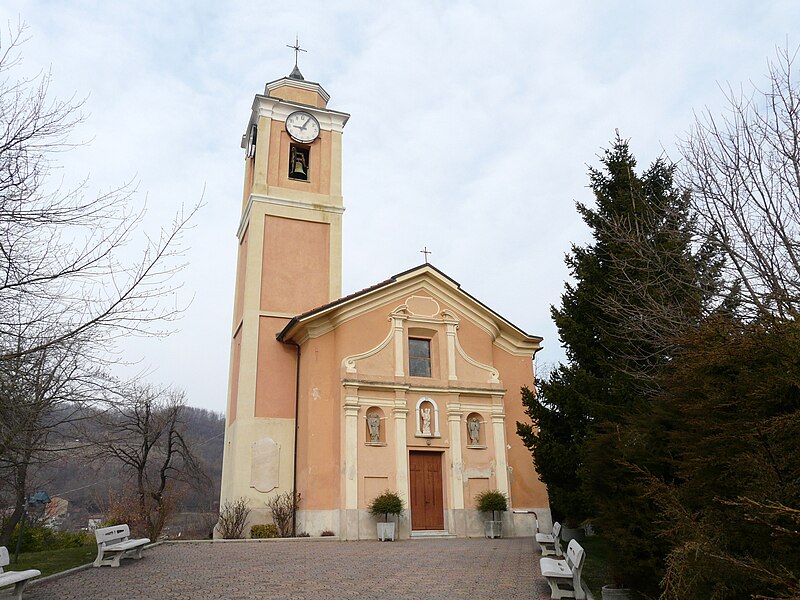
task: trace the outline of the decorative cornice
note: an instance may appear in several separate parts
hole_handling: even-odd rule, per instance
[[[372,390],[380,390],[384,391],[401,390],[412,393],[427,394],[448,394],[446,393],[475,396],[496,397],[502,397],[507,393],[507,389],[489,388],[447,386],[449,387],[423,386],[414,384],[347,379],[342,379],[342,385],[347,388],[354,388]]]
[[[300,80],[287,77],[282,78],[269,82],[265,86],[265,90],[264,95],[269,95],[270,92],[281,87],[292,87],[308,91],[319,93],[326,103],[330,100],[330,96],[324,88],[318,83],[304,80]]]
[[[318,121],[321,129],[341,133],[349,119],[350,115],[346,113],[299,103],[261,95],[256,95],[251,108],[251,115],[242,142],[244,148],[247,142],[247,137],[253,124],[261,117],[283,122],[294,111],[301,109],[312,114]]]
[[[241,239],[244,230],[248,222],[253,204],[257,202],[272,205],[311,211],[315,213],[320,212],[336,214],[343,214],[345,210],[344,206],[339,206],[328,204],[283,198],[251,193],[246,204],[237,232],[237,238]],[[320,198],[330,198],[327,196],[320,196]],[[307,219],[312,221],[315,219]]]
[[[370,311],[395,301],[401,302],[411,295],[423,290],[440,301],[450,305],[452,310],[445,309],[435,322],[449,322],[458,313],[462,319],[467,319],[488,334],[495,346],[515,356],[532,357],[541,347],[542,338],[527,334],[463,290],[457,282],[431,265],[424,264],[394,276],[372,287],[295,317],[280,333],[281,339],[307,339],[308,324],[317,320],[327,320],[335,328]],[[418,322],[424,320],[409,316]]]
[[[515,339],[508,335],[505,331],[501,331],[499,335],[494,341],[494,345],[507,352],[516,356],[533,357],[542,347],[539,341],[528,341]]]
[[[494,340],[498,337],[500,330],[493,320],[486,318],[485,314],[468,305],[459,289],[446,284],[442,279],[424,276],[419,279],[399,280],[392,285],[376,290],[367,297],[358,297],[331,308],[329,313],[331,322],[336,327],[395,299],[403,299],[413,292],[425,289],[427,283],[430,287],[429,293],[433,293],[455,307],[461,313],[486,332]],[[421,323],[442,323],[442,318],[410,317],[408,318]],[[308,320],[318,317],[314,315]],[[301,320],[298,325],[303,325]]]
[[[473,412],[488,412],[490,413],[492,409],[492,405],[488,403],[487,404],[467,403],[462,403],[462,412],[466,414]]]
[[[337,214],[342,214],[346,211],[344,207],[331,204],[327,204],[318,202],[307,202],[307,201],[256,194],[251,193],[247,203],[255,202],[259,202],[263,203],[289,207]]]
[[[277,312],[271,311],[262,311],[264,310],[258,312],[259,316],[279,318],[290,319],[294,316],[290,313]]]
[[[367,407],[374,406],[384,408],[394,409],[395,405],[393,400],[382,399],[359,395],[358,398],[358,405],[362,407]]]

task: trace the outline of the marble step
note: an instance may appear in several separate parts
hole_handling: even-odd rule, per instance
[[[446,530],[417,530],[411,532],[411,539],[447,539],[456,538],[456,535],[451,533]]]

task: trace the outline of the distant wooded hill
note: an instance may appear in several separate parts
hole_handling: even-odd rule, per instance
[[[94,409],[87,408],[79,410],[71,425],[64,425],[59,432],[66,444],[75,449],[54,453],[50,463],[37,469],[30,491],[44,490],[51,496],[57,496],[69,500],[69,516],[64,525],[70,528],[86,527],[87,518],[103,515],[113,497],[120,495],[123,489],[131,482],[117,463],[108,460],[98,461],[92,459],[92,448],[82,440],[76,430],[90,430],[98,425],[93,423]],[[187,436],[194,454],[211,482],[195,487],[181,485],[178,493],[180,497],[178,512],[217,513],[219,501],[224,440],[224,416],[216,412],[194,407],[185,407],[183,417],[187,424]]]

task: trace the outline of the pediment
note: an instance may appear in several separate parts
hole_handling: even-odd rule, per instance
[[[279,335],[279,339],[301,342],[310,337],[318,337],[343,324],[381,307],[391,307],[387,313],[397,309],[402,306],[417,320],[431,319],[436,322],[444,318],[440,312],[448,310],[460,320],[465,319],[489,335],[493,343],[515,355],[530,356],[540,349],[541,338],[526,333],[462,290],[459,284],[431,265],[424,265],[393,277],[381,283],[294,318]]]

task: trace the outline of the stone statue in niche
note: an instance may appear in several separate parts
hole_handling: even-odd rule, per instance
[[[422,423],[422,435],[431,435],[431,408],[427,406],[420,408],[420,412]]]
[[[370,442],[380,442],[380,423],[381,419],[379,413],[371,413],[367,415],[367,422],[370,438]]]
[[[472,417],[474,418],[469,419],[467,423],[469,437],[469,441],[470,445],[479,445],[480,441],[480,435],[481,421],[476,417]]]

